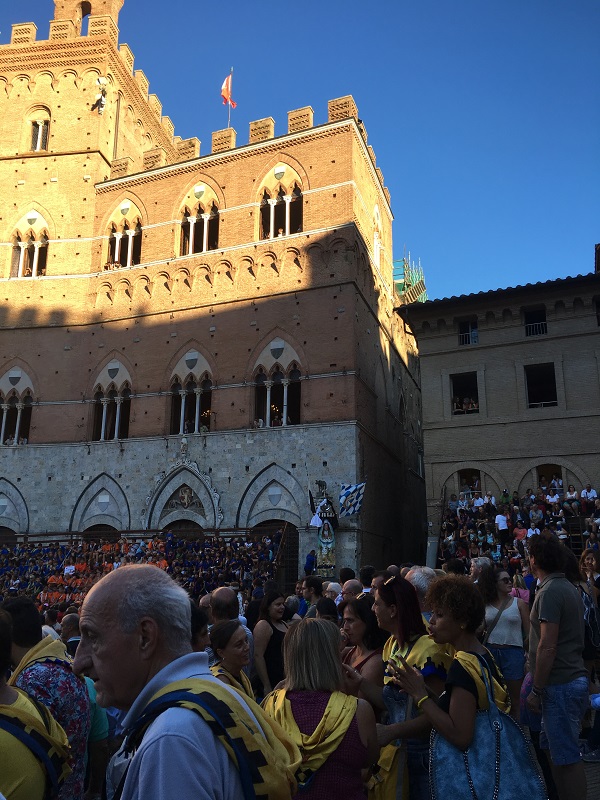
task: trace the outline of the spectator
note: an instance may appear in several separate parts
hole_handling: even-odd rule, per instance
[[[303,595],[308,605],[308,609],[303,618],[312,618],[316,617],[316,603],[322,596],[322,580],[319,576],[308,576],[304,579],[302,587]]]
[[[586,514],[591,513],[594,508],[594,502],[597,498],[596,490],[592,488],[591,484],[587,483],[585,487],[580,493],[581,507],[582,514],[585,516]]]
[[[85,682],[74,673],[71,660],[62,641],[42,636],[41,619],[33,601],[27,597],[8,599],[1,606],[12,617],[12,664],[14,669],[8,684],[23,690],[31,697],[47,706],[54,718],[64,730],[68,738],[72,756],[72,772],[63,783],[58,796],[59,800],[80,800],[84,792],[85,762],[87,743],[91,725],[91,706]]]
[[[542,749],[549,749],[560,800],[573,800],[587,797],[586,781],[578,740],[581,721],[588,706],[588,679],[582,656],[584,645],[584,625],[582,604],[576,588],[568,581],[562,571],[564,561],[563,548],[553,536],[542,535],[532,538],[530,545],[530,563],[534,573],[540,581],[532,607],[529,655],[529,665],[533,678],[533,688],[527,700],[528,711],[542,714],[543,733],[540,742]]]

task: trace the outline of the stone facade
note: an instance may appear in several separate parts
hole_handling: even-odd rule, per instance
[[[418,339],[422,380],[426,483],[429,520],[436,525],[444,502],[475,474],[480,478],[483,492],[490,489],[496,497],[504,488],[524,494],[528,488],[537,488],[542,475],[549,479],[557,472],[566,488],[572,482],[578,491],[588,482],[599,488],[598,442],[600,438],[600,273],[595,273],[519,287],[408,305],[399,309]],[[479,406],[465,413],[455,407],[468,397]]]
[[[0,314],[1,475],[0,526],[24,536],[49,531],[80,532],[98,526],[150,530],[186,522],[207,529],[251,528],[270,519],[298,527],[301,554],[315,544],[307,490],[323,479],[336,502],[341,484],[368,480],[362,514],[341,520],[336,547],[337,566],[421,556],[424,549],[424,500],[415,341],[393,310],[398,304],[392,276],[392,215],[389,195],[351,96],[330,101],[327,122],[314,128],[312,107],[289,112],[287,133],[277,136],[272,118],[251,122],[249,144],[239,145],[234,129],[214,132],[212,153],[201,157],[198,139],[179,139],[128,47],[118,43],[118,14],[123,0],[93,2],[87,36],[81,36],[80,3],[60,0],[47,40],[38,40],[34,25],[15,26],[11,44],[0,48],[0,183],[9,189],[0,195],[0,286],[5,299]],[[153,483],[178,457],[177,480]]]

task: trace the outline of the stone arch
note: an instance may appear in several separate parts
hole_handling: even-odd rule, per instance
[[[105,214],[100,223],[99,230],[105,232],[107,236],[112,222],[119,228],[125,220],[131,226],[133,221],[139,216],[143,228],[148,222],[148,213],[145,205],[139,195],[129,189],[123,191],[118,201],[114,202],[110,208]],[[126,214],[122,214],[120,210],[122,205],[127,201],[131,204]]]
[[[205,372],[209,373],[214,385],[217,383],[216,366],[210,354],[200,343],[195,340],[191,339],[179,348],[169,361],[163,375],[163,384],[170,386],[176,374],[180,380],[184,380],[190,375],[199,380]],[[192,355],[191,363],[185,363],[186,356],[195,351],[197,356]],[[195,357],[197,363],[192,363]]]
[[[0,526],[12,529],[16,534],[27,533],[29,529],[29,517],[27,505],[21,493],[16,486],[5,478],[0,477],[0,498],[5,498],[6,506],[4,506],[4,501],[0,506],[3,510],[0,514]]]
[[[300,188],[304,194],[310,189],[310,181],[308,173],[305,169],[301,162],[289,154],[284,152],[279,152],[266,161],[262,166],[257,168],[256,173],[263,176],[257,183],[252,202],[260,203],[265,188],[272,193],[281,183],[289,188],[293,186],[295,179],[301,183]],[[278,180],[273,173],[274,168],[280,164],[291,170],[291,174],[285,174],[282,180]]]
[[[11,230],[17,230],[21,234],[23,238],[30,232],[36,237],[45,229],[48,233],[48,237],[52,240],[56,238],[56,228],[54,220],[50,211],[44,206],[36,200],[32,199],[20,204],[14,215],[15,223]],[[33,225],[27,223],[27,215],[32,210],[36,212],[39,216]]]
[[[198,523],[205,529],[216,529],[220,527],[223,517],[220,505],[220,496],[214,488],[209,475],[200,471],[194,463],[189,462],[179,466],[173,471],[159,480],[154,491],[147,499],[147,511],[145,515],[144,528],[157,529],[166,527],[174,520],[184,518]],[[184,485],[190,487],[201,503],[204,510],[204,515],[194,509],[176,508],[171,511],[167,511],[167,503],[177,490],[181,489]]]
[[[243,494],[239,505],[236,517],[236,527],[243,528],[251,528],[260,522],[276,517],[289,522],[297,527],[302,523],[302,499],[306,505],[305,493],[304,489],[290,473],[277,464],[273,462],[258,473],[249,484]],[[269,489],[272,485],[281,489],[281,500],[276,503],[269,499]]]
[[[191,211],[200,204],[204,205],[209,204],[214,200],[221,213],[226,207],[225,196],[217,181],[215,181],[211,176],[201,173],[189,180],[181,195],[176,198],[171,213],[171,218],[179,220],[183,207],[188,206]],[[197,197],[194,190],[198,186],[205,186],[206,188],[203,194]]]
[[[0,372],[0,395],[5,398],[10,394],[15,396],[22,397],[29,393],[33,397],[39,397],[34,386],[40,386],[37,377],[27,363],[18,358],[12,358],[3,366]]]
[[[505,479],[496,469],[485,462],[473,461],[462,461],[454,464],[450,472],[446,473],[445,477],[440,482],[440,491],[451,477],[455,474],[465,470],[471,469],[478,471],[482,474],[484,473],[492,479],[500,490],[504,487],[509,486]]]
[[[131,525],[130,507],[125,494],[116,480],[106,473],[101,473],[88,484],[78,497],[72,512],[68,529],[73,532],[80,532],[94,525],[109,525],[118,530],[129,530]]]
[[[577,464],[570,459],[563,456],[556,456],[552,457],[543,457],[533,458],[523,464],[521,464],[519,470],[513,473],[520,476],[515,488],[520,487],[522,482],[524,482],[528,474],[539,466],[553,461],[566,469],[579,480],[581,486],[583,487],[588,483],[593,483],[588,473]]]
[[[263,366],[268,373],[276,363],[280,364],[285,372],[294,361],[305,375],[309,373],[307,354],[304,349],[294,336],[278,327],[270,330],[255,347],[248,358],[245,371],[246,379],[251,381],[259,365]],[[276,339],[282,339],[285,345],[283,353],[270,353],[270,344]],[[288,356],[285,355],[288,350]]]
[[[123,354],[115,350],[106,355],[99,363],[96,369],[91,372],[86,388],[86,396],[93,396],[96,387],[100,384],[106,391],[112,383],[120,391],[127,384],[131,389],[133,386],[133,377],[134,371],[133,366],[129,359]],[[116,373],[111,366],[112,362],[119,362]]]

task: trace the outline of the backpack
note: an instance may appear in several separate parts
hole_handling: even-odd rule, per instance
[[[600,612],[597,605],[594,600],[582,586],[578,586],[583,605],[584,614],[585,638],[584,651],[594,650],[600,649]]]

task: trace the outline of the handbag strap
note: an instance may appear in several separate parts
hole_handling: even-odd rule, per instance
[[[483,644],[486,645],[503,612],[505,611],[509,604],[512,597],[507,597],[504,602],[498,610],[496,615],[491,624],[487,630],[483,640]]]
[[[479,654],[475,654],[480,664],[481,672],[486,691],[488,702],[488,717],[492,730],[502,730],[503,725],[500,711],[496,704],[492,688],[493,680],[491,670],[485,659]]]

